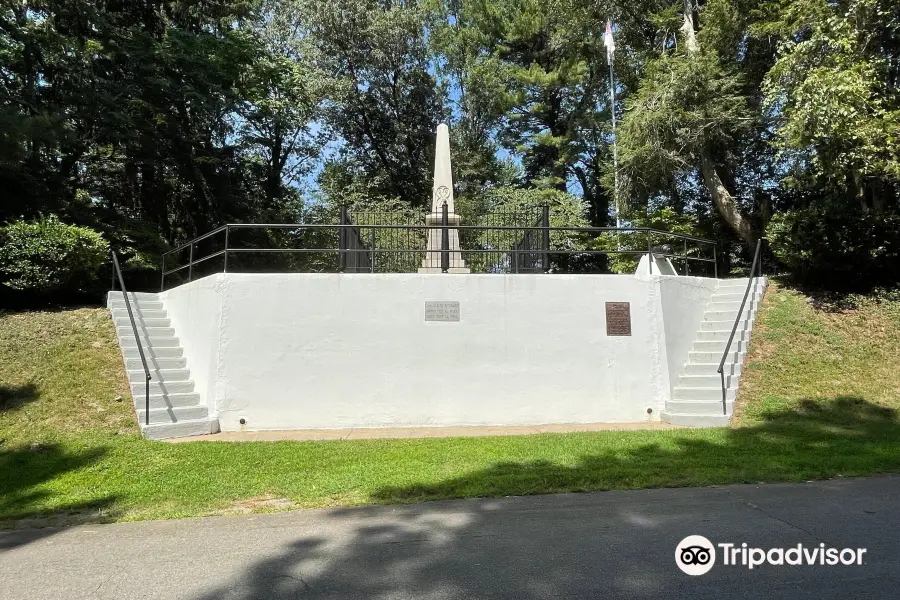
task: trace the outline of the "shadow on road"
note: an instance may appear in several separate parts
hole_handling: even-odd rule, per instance
[[[333,510],[321,519],[340,524],[340,533],[325,538],[305,535],[283,546],[278,554],[261,560],[197,600],[232,598],[478,598],[666,597],[675,588],[677,598],[739,597],[746,582],[726,573],[718,586],[695,589],[690,578],[676,580],[670,551],[698,518],[671,526],[678,510],[666,502],[651,503],[632,513],[626,501],[585,503],[586,496],[557,497],[551,517],[529,508],[522,498]],[[494,496],[528,494],[536,491],[617,488],[629,482],[690,484],[783,479],[793,481],[866,472],[900,470],[900,426],[895,412],[854,397],[841,397],[827,403],[808,401],[788,410],[770,413],[756,426],[724,431],[723,443],[714,443],[674,432],[677,449],[651,444],[632,450],[606,449],[582,457],[575,466],[558,465],[545,461],[500,462],[488,468],[439,482],[381,489],[373,495],[373,501],[416,501],[449,496]],[[738,526],[755,532],[753,518],[768,519],[768,528],[787,528],[793,540],[803,533],[720,491],[732,509],[751,516]],[[691,499],[716,493],[708,490],[658,490],[647,494]],[[849,501],[833,496],[823,510],[842,511]],[[609,498],[632,498],[641,492],[612,492]],[[719,516],[711,513],[705,521],[714,522]],[[660,555],[646,557],[648,547]],[[784,582],[787,590],[797,581]]]

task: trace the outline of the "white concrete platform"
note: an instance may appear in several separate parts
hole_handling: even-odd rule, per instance
[[[140,341],[152,366],[151,423],[144,434],[156,438],[224,432],[395,429],[405,436],[411,431],[452,428],[522,428],[527,432],[549,424],[623,424],[664,422],[689,426],[720,426],[729,423],[753,324],[766,281],[754,285],[726,361],[726,400],[724,408],[717,368],[738,312],[747,281],[671,276],[519,274],[216,274],[158,294],[135,296]],[[109,297],[138,414],[143,417],[144,377],[132,328],[123,324],[121,294]],[[628,306],[627,327],[619,332],[607,328],[607,303]],[[426,302],[450,302],[459,308],[438,321],[426,319]]]

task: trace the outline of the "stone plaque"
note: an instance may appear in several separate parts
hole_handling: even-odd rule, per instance
[[[457,301],[425,301],[425,321],[460,322],[460,303]]]
[[[608,336],[631,336],[630,302],[606,302],[605,308],[606,312],[606,327]]]

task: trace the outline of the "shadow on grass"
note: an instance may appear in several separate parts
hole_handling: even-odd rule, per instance
[[[7,526],[37,526],[45,529],[0,532],[0,549],[8,549],[56,533],[50,526],[65,525],[86,521],[97,522],[102,520],[97,515],[115,502],[115,498],[108,496],[87,501],[69,503],[42,510],[42,506],[53,493],[41,487],[66,473],[94,465],[100,462],[107,451],[101,448],[73,451],[56,444],[42,444],[36,443],[26,447],[4,448],[0,439],[0,512],[4,517],[0,522],[0,529]]]
[[[866,299],[870,300],[900,301],[900,286],[886,287],[874,284],[870,285],[865,285],[844,290],[838,289],[834,290],[825,288],[800,281],[787,276],[774,276],[770,278],[781,287],[799,292],[808,298],[809,303],[815,310],[826,313],[841,313],[858,309],[860,305],[860,301]]]
[[[12,411],[17,409],[26,404],[37,400],[39,395],[36,387],[32,382],[21,386],[11,386],[0,384],[0,411]]]
[[[682,576],[673,563],[672,550],[685,535],[728,532],[781,541],[816,540],[815,535],[841,535],[835,532],[858,531],[869,542],[892,547],[896,534],[894,499],[899,485],[896,478],[867,481],[845,481],[801,487],[662,490],[525,499],[521,498],[428,503],[408,506],[346,508],[317,513],[312,518],[276,516],[264,528],[280,533],[269,536],[255,559],[215,589],[193,596],[197,600],[228,598],[519,598],[691,598],[695,600],[761,597],[779,590],[795,594],[797,589],[823,580],[823,571],[780,569],[768,571],[763,578],[749,578],[742,570],[717,568],[703,578]],[[543,461],[506,462],[434,484],[384,488],[372,499],[387,502],[466,496],[493,496],[675,484],[692,485],[766,480],[793,480],[900,470],[900,426],[895,412],[852,397],[840,397],[828,402],[803,401],[792,409],[769,413],[757,425],[701,436],[680,430],[665,432],[675,444],[650,444],[619,451],[599,447],[571,467]],[[853,581],[835,582],[833,597],[850,597],[885,576],[876,565]],[[798,517],[818,524],[813,535],[786,520]],[[867,597],[893,597],[894,589]],[[589,434],[603,444],[605,435]]]
[[[838,397],[827,402],[805,399],[789,409],[765,413],[756,424],[739,428],[719,430],[722,438],[683,430],[668,431],[669,443],[651,443],[629,448],[598,448],[597,452],[582,456],[575,465],[560,465],[544,460],[521,462],[499,462],[487,468],[437,483],[382,488],[374,492],[372,500],[379,503],[405,503],[448,498],[481,497],[640,488],[698,486],[769,481],[796,481],[900,471],[900,423],[896,410],[875,405],[858,397]]]

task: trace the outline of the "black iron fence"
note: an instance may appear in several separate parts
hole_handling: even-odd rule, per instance
[[[381,273],[416,272],[428,253],[439,253],[439,264],[446,273],[450,264],[450,229],[458,231],[461,256],[472,273],[609,272],[598,259],[615,255],[638,258],[643,255],[669,258],[681,274],[718,277],[715,241],[687,235],[645,228],[563,227],[550,225],[549,209],[545,207],[534,212],[508,213],[487,216],[474,225],[450,225],[447,214],[438,225],[411,224],[410,217],[393,218],[382,213],[362,213],[354,215],[342,209],[339,224],[227,224],[163,254],[161,290],[217,272],[318,272]],[[426,250],[427,231],[440,229],[441,249]]]

